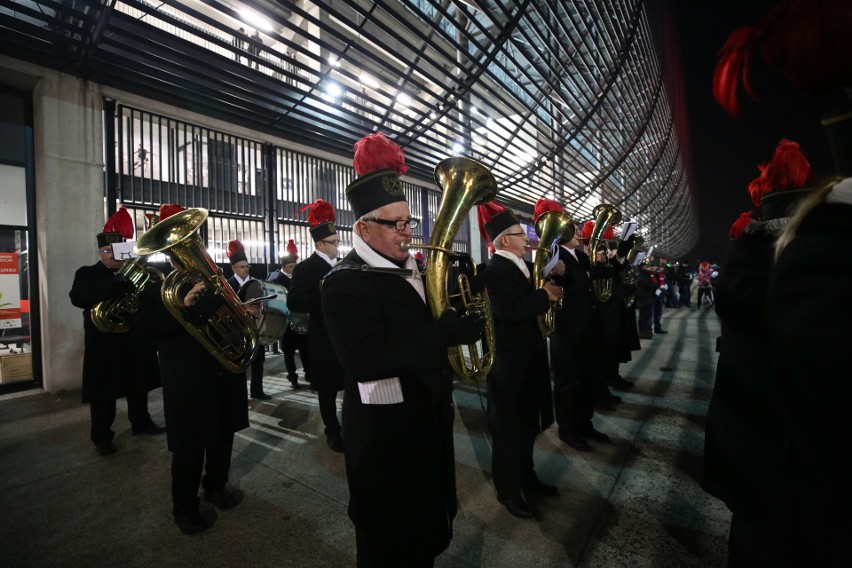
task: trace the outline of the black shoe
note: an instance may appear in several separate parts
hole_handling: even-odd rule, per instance
[[[560,434],[559,438],[565,443],[576,450],[582,452],[591,452],[595,450],[585,439],[580,436],[573,434],[564,435]]]
[[[145,435],[155,435],[162,434],[166,432],[166,427],[158,425],[152,422],[145,427],[136,429],[137,428],[132,429],[132,436]]]
[[[296,389],[298,389],[302,387],[302,385],[297,381],[299,380],[291,380],[290,382],[291,388]]]
[[[606,444],[610,443],[610,439],[608,435],[593,428],[585,431],[583,435],[595,442]]]
[[[631,382],[624,379],[620,376],[617,376],[609,381],[611,386],[614,388],[625,389],[634,387],[634,383]]]
[[[522,488],[525,492],[528,491],[539,495],[548,496],[557,496],[559,493],[557,487],[553,485],[546,484],[536,477],[524,483]]]
[[[204,500],[216,506],[219,510],[226,511],[232,509],[241,503],[244,497],[243,492],[235,488],[232,489],[225,488],[217,490],[204,490]]]
[[[117,449],[112,442],[105,442],[107,443],[95,444],[96,451],[99,455],[104,456],[114,454],[117,452]]]
[[[261,392],[262,393],[255,393],[251,394],[251,398],[253,399],[262,400],[269,400],[273,397],[265,393]]]
[[[535,514],[533,510],[522,496],[515,498],[504,498],[498,494],[497,498],[500,503],[503,504],[509,513],[519,518],[526,519],[533,518]]]
[[[175,517],[175,522],[183,534],[188,535],[194,535],[204,531],[210,528],[215,520],[215,513],[212,519],[207,519],[198,512],[197,511],[192,514],[180,517]]]
[[[655,334],[667,334],[668,332],[662,329],[659,329],[654,331]]]
[[[327,444],[333,451],[338,452],[344,452],[343,439],[339,436],[327,436]]]
[[[640,331],[638,335],[640,339],[652,339],[653,337],[650,331]]]

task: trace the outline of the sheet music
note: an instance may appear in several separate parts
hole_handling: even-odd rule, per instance
[[[130,241],[126,242],[117,242],[112,244],[113,253],[115,260],[127,260],[133,258],[137,258],[141,255],[136,254],[133,249],[136,241]]]
[[[621,230],[621,234],[620,239],[623,241],[628,239],[635,232],[638,227],[638,222],[628,219],[623,223]]]

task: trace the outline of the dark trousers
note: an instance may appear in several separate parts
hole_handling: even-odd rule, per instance
[[[664,307],[664,300],[660,297],[658,297],[655,302],[653,319],[654,329],[655,332],[662,330],[661,319]]]
[[[690,292],[690,283],[686,282],[679,285],[680,305],[683,306],[691,307]]]
[[[705,295],[707,296],[710,301],[711,305],[713,304],[713,293],[711,287],[699,287],[697,294],[697,303],[696,307],[698,308],[702,307],[702,302]]]
[[[403,547],[396,543],[394,539],[382,534],[371,535],[369,531],[356,528],[357,568],[430,568],[434,566],[435,557],[425,553],[421,556],[415,551]]]
[[[645,331],[650,332],[652,329],[655,309],[654,304],[655,300],[647,302],[638,308],[638,328],[640,332]]]
[[[319,406],[322,420],[325,427],[325,435],[328,437],[337,437],[341,436],[341,426],[337,414],[336,398],[338,390],[320,390],[318,393]]]
[[[284,356],[284,361],[287,372],[287,378],[292,381],[298,378],[295,358],[295,354],[298,349],[303,368],[305,381],[309,381],[309,359],[308,336],[305,334],[299,334],[294,332],[288,328],[280,342],[280,348]]]
[[[173,451],[172,456],[172,463],[171,468],[173,511],[174,517],[184,517],[198,511],[199,503],[198,491],[201,484],[205,490],[215,491],[223,489],[228,480],[233,442],[233,433],[228,440],[219,445],[207,448]],[[202,471],[204,475],[202,480]]]
[[[250,394],[255,395],[263,393],[263,371],[265,359],[265,346],[261,345],[258,349],[257,353],[251,364],[251,373]]]
[[[114,437],[114,433],[111,428],[116,415],[116,399],[94,402],[90,403],[90,411],[91,423],[90,438],[93,443],[97,445],[110,443]],[[128,417],[133,430],[142,430],[151,423],[147,405],[147,393],[126,396],[128,411]]]

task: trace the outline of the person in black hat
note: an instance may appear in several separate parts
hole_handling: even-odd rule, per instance
[[[242,301],[246,301],[244,286],[251,280],[250,271],[251,266],[247,258],[243,244],[238,240],[232,240],[228,242],[227,254],[233,273],[227,280],[228,283]],[[250,397],[254,399],[261,400],[271,400],[271,396],[264,392],[263,385],[263,377],[265,358],[265,347],[260,344],[251,363]]]
[[[83,371],[82,402],[90,404],[91,426],[90,437],[99,455],[108,455],[117,452],[113,441],[114,433],[111,428],[116,414],[116,399],[126,397],[130,422],[133,435],[160,434],[166,430],[153,422],[148,412],[147,393],[161,385],[155,350],[137,336],[131,322],[130,330],[124,333],[109,333],[100,331],[91,320],[91,309],[101,302],[115,300],[135,291],[135,285],[117,273],[124,261],[115,260],[112,244],[134,237],[133,223],[127,210],[122,206],[107,222],[103,231],[97,235],[97,252],[99,260],[95,265],[82,267],[76,271],[69,295],[73,305],[83,309],[85,340]]]
[[[401,148],[381,134],[372,134],[357,142],[354,163],[358,178],[345,189],[356,220],[353,230],[353,249],[325,278],[322,294],[325,320],[335,350],[345,370],[344,420],[346,472],[350,495],[348,514],[356,529],[357,567],[430,567],[452,539],[452,522],[457,510],[454,467],[452,381],[447,354],[447,346],[472,343],[480,339],[484,326],[483,320],[462,318],[450,309],[437,320],[431,316],[426,289],[414,258],[400,245],[410,240],[418,221],[412,217],[399,177],[407,170]]]
[[[311,236],[315,244],[315,252],[294,268],[288,296],[288,306],[292,312],[309,313],[308,336],[310,363],[310,381],[313,389],[318,392],[319,405],[327,444],[333,451],[342,452],[344,447],[341,425],[337,415],[337,393],[344,389],[343,370],[332,346],[323,316],[323,306],[321,300],[321,281],[337,261],[340,239],[334,224],[336,217],[333,206],[324,200],[319,199],[301,210],[307,210]]]
[[[532,518],[536,514],[526,498],[531,494],[551,496],[558,494],[557,488],[541,481],[534,471],[533,452],[535,437],[554,421],[547,343],[538,328],[537,317],[547,311],[552,303],[563,297],[563,290],[558,284],[549,281],[537,289],[531,279],[532,264],[523,259],[529,239],[515,214],[494,201],[478,206],[480,229],[495,248],[495,254],[488,263],[484,277],[493,315],[497,348],[493,365],[487,379],[488,421],[492,437],[492,473],[498,500],[513,515],[520,518]]]
[[[310,366],[307,328],[307,322],[308,314],[303,314],[291,312],[286,331],[280,341],[280,348],[283,354],[288,378],[293,389],[300,388],[295,358],[295,353],[298,349],[303,368],[304,376],[307,380]],[[298,260],[298,252],[294,240],[290,239],[287,245],[287,252],[279,258],[280,267],[268,275],[266,280],[277,284],[287,289],[289,294],[292,279],[292,275]]]

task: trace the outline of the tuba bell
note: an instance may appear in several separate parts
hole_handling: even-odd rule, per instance
[[[191,208],[175,214],[155,224],[139,238],[134,248],[136,254],[147,255],[163,252],[183,268],[173,270],[163,281],[161,292],[162,301],[167,309],[186,330],[227,370],[233,373],[242,373],[249,367],[259,345],[257,328],[254,319],[245,309],[235,293],[224,278],[221,270],[209,256],[197,231],[209,216],[207,209]],[[184,317],[183,298],[189,286],[202,281],[224,302],[206,322],[198,323]]]
[[[435,168],[435,179],[443,192],[429,244],[404,243],[404,249],[413,248],[429,250],[424,273],[425,286],[428,292],[429,307],[433,317],[437,319],[448,309],[453,307],[452,301],[460,301],[467,314],[485,318],[485,329],[480,353],[479,343],[448,347],[448,359],[454,374],[464,381],[475,382],[485,377],[491,369],[495,352],[495,334],[493,318],[487,294],[472,292],[468,275],[460,274],[458,278],[458,292],[452,295],[448,289],[449,269],[458,256],[450,248],[454,238],[471,208],[494,198],[497,193],[496,180],[487,168],[474,160],[463,157],[453,157],[441,161]],[[468,259],[472,268],[472,276],[476,278],[476,265]]]
[[[116,274],[124,277],[134,285],[134,290],[117,298],[102,301],[94,305],[90,314],[92,322],[98,330],[104,333],[126,333],[130,328],[130,322],[133,316],[138,310],[137,300],[140,293],[150,283],[163,281],[164,277],[163,273],[155,267],[149,266],[144,266],[144,258],[126,260]]]
[[[589,249],[588,256],[592,264],[597,263],[597,255],[602,253],[604,257],[604,263],[608,263],[608,246],[603,237],[604,233],[608,227],[620,222],[622,218],[621,212],[614,206],[606,203],[597,205],[593,210],[594,222],[594,229],[589,239]],[[598,300],[603,303],[611,298],[613,291],[613,282],[611,278],[592,280],[593,290]]]
[[[558,246],[571,240],[576,230],[573,220],[570,214],[560,211],[546,211],[540,215],[535,224],[535,229],[539,239],[539,245],[534,262],[533,279],[534,287],[539,288],[543,287],[547,280],[544,274],[544,268],[554,255],[558,255]],[[543,337],[548,337],[555,328],[556,313],[561,309],[561,299],[555,302],[551,302],[548,310],[537,317],[539,329]]]

